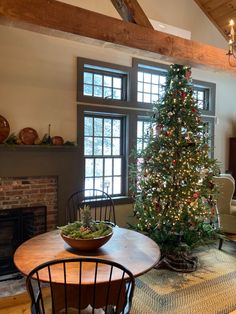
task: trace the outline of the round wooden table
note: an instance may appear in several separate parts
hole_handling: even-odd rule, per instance
[[[120,263],[131,271],[134,276],[138,276],[148,271],[156,265],[160,258],[160,250],[158,245],[152,240],[146,236],[135,231],[123,228],[116,227],[112,229],[114,233],[110,240],[103,246],[95,251],[81,252],[73,249],[68,245],[64,241],[61,237],[58,230],[49,232],[33,237],[18,247],[14,255],[14,262],[16,266],[24,275],[28,275],[31,270],[42,263],[52,260],[64,258],[87,257],[95,257],[114,261]]]
[[[132,230],[116,227],[113,230],[113,235],[109,241],[102,247],[94,251],[77,251],[66,244],[60,235],[58,230],[45,233],[34,237],[23,243],[16,251],[14,255],[14,262],[16,266],[24,275],[28,275],[31,270],[42,263],[57,259],[83,257],[91,257],[100,258],[113,261],[121,264],[131,271],[134,276],[138,276],[146,272],[155,266],[158,262],[160,258],[160,250],[158,246],[153,240],[142,234]],[[94,275],[90,270],[85,267],[86,275],[86,282],[82,282],[83,288],[86,292],[88,299],[84,301],[83,308],[90,303],[89,295],[91,295],[92,283],[94,279]],[[69,283],[71,306],[75,306],[77,297],[74,293],[73,285],[78,284],[77,274],[73,266],[70,270]],[[60,300],[63,292],[61,287],[64,279],[62,272],[62,268],[59,268],[58,272],[54,278],[53,282],[57,287],[57,300]],[[101,285],[99,300],[97,306],[101,306],[104,297],[103,288],[105,289],[108,279],[107,271],[104,270],[102,277],[99,281]],[[59,302],[57,306],[59,311],[64,306]],[[47,281],[47,278],[40,278],[40,280]],[[113,281],[117,279],[114,274]]]

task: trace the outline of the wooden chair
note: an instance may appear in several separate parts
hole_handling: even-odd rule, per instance
[[[68,200],[67,205],[67,211],[66,215],[67,223],[76,221],[77,220],[81,220],[81,209],[86,205],[90,206],[92,214],[92,218],[96,221],[105,221],[110,223],[114,226],[116,225],[116,221],[114,203],[111,197],[105,192],[101,190],[95,189],[86,189],[78,191],[72,194]]]
[[[100,313],[120,313],[125,314],[130,312],[134,290],[135,282],[133,274],[123,266],[115,262],[94,258],[70,258],[51,261],[40,265],[31,271],[27,277],[26,282],[27,289],[31,299],[31,314],[52,314],[89,313],[93,314]],[[77,271],[77,276],[70,275],[70,269],[72,269]]]

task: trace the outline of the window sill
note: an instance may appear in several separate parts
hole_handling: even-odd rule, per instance
[[[115,205],[129,204],[133,203],[133,201],[130,197],[126,196],[119,196],[117,197],[112,197],[112,199]]]

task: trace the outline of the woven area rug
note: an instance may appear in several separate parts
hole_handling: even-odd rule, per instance
[[[199,266],[197,271],[192,273],[178,273],[167,270],[154,269],[136,279],[136,283],[135,292],[131,314],[152,314],[156,313],[165,314],[226,314],[236,309],[236,243],[224,242],[222,251],[219,251],[215,246],[211,246],[197,249],[194,253],[199,258]]]

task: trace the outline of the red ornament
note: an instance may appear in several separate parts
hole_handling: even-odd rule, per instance
[[[196,108],[192,108],[191,110],[193,113],[197,112]]]
[[[172,162],[174,166],[176,164],[176,160],[174,160]]]
[[[197,199],[199,197],[199,193],[197,192],[196,191],[193,195],[193,197]]]
[[[186,98],[187,94],[186,92],[182,91],[181,94],[182,99],[184,100]]]

